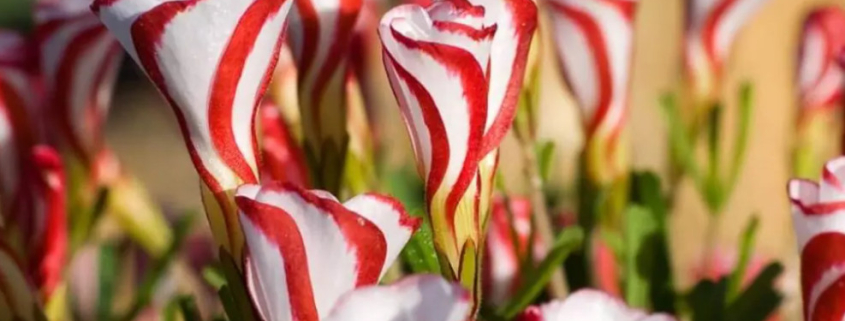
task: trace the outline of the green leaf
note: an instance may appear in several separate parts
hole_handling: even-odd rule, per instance
[[[424,220],[422,225],[418,230],[411,238],[401,253],[401,257],[413,273],[427,273],[440,274],[440,264],[434,248],[432,232],[428,221]]]
[[[506,319],[511,319],[533,302],[546,286],[551,276],[552,272],[560,266],[569,254],[580,247],[584,241],[584,231],[579,227],[569,227],[562,231],[558,236],[555,242],[544,259],[539,265],[532,275],[527,276],[526,280],[522,284],[511,299],[498,310],[496,314]]]
[[[210,265],[205,267],[202,271],[202,275],[205,281],[211,286],[215,289],[219,290],[223,286],[226,284],[226,279],[221,270],[218,266],[214,265]]]
[[[405,167],[400,169],[391,171],[385,176],[386,188],[388,193],[402,202],[405,207],[409,212],[414,211],[419,211],[424,213],[425,205],[425,187],[424,183],[415,169],[411,167]]]
[[[677,297],[674,285],[674,276],[671,264],[671,257],[668,244],[669,239],[667,221],[668,212],[666,199],[662,193],[661,183],[657,175],[652,172],[633,172],[632,177],[631,201],[650,210],[657,225],[657,232],[653,241],[649,246],[652,253],[652,261],[650,280],[650,298],[653,310],[673,314],[677,311],[676,305]]]
[[[84,208],[81,200],[74,203],[70,213],[77,213],[71,221],[71,247],[73,251],[81,247],[88,239],[91,232],[101,216],[104,213],[110,192],[108,188],[102,187],[97,192],[95,201],[91,208]]]
[[[694,156],[695,155],[693,145],[687,129],[681,116],[675,95],[670,93],[665,95],[661,98],[661,103],[667,122],[670,141],[670,150],[673,161],[681,167],[687,175],[689,175],[698,186],[702,186],[701,176],[699,166]]]
[[[180,321],[179,315],[181,314],[179,305],[178,298],[177,298],[168,302],[167,306],[164,309],[163,313],[162,313],[164,321]]]
[[[759,219],[757,215],[753,215],[748,223],[743,234],[741,242],[739,247],[740,251],[737,265],[735,269],[728,280],[727,304],[731,304],[736,299],[740,292],[742,284],[753,248],[754,241],[757,229],[759,225]]]
[[[744,83],[740,89],[739,98],[739,112],[734,147],[726,189],[726,195],[730,195],[738,179],[741,168],[745,158],[751,125],[751,118],[753,110],[754,98],[754,91],[753,86],[749,83]]]
[[[407,167],[393,172],[386,176],[387,186],[389,193],[398,199],[405,207],[408,213],[423,220],[422,225],[405,246],[400,256],[405,264],[415,273],[440,273],[440,264],[434,248],[432,231],[425,210],[425,188],[424,183],[413,168]]]
[[[723,277],[719,282],[714,282],[710,280],[703,280],[699,282],[687,296],[687,302],[692,314],[691,321],[724,321],[725,311],[725,301],[726,281]]]
[[[99,279],[98,286],[98,295],[97,312],[98,320],[108,320],[111,318],[113,299],[114,297],[119,269],[118,251],[114,244],[108,243],[101,246],[99,256],[99,260],[98,275]]]
[[[540,176],[544,182],[548,181],[551,173],[553,164],[554,164],[555,146],[554,142],[549,140],[537,142],[535,146],[536,157]]]
[[[197,308],[196,302],[192,296],[181,296],[178,300],[182,315],[185,321],[202,321],[201,316]]]
[[[659,240],[659,224],[655,216],[649,209],[639,206],[631,206],[626,211],[625,217],[626,221],[625,227],[625,241],[627,248],[625,252],[625,298],[630,306],[640,308],[649,308],[651,279],[655,255],[653,250]]]
[[[768,265],[742,293],[729,305],[725,314],[727,321],[764,321],[775,311],[780,304],[783,298],[781,294],[775,288],[775,281],[782,272],[783,268],[779,263],[773,262]]]
[[[221,264],[221,268],[228,284],[221,289],[222,292],[225,288],[230,293],[229,297],[232,299],[236,312],[230,311],[235,314],[229,314],[229,319],[234,320],[254,321],[258,320],[254,313],[245,284],[244,283],[241,274],[233,257],[225,250],[221,247],[219,253]],[[221,294],[221,300],[225,299]]]
[[[221,305],[222,305],[227,316],[231,319],[236,320],[240,314],[240,309],[238,306],[228,285],[225,285],[218,290],[218,295],[221,301]]]
[[[722,116],[723,106],[717,102],[709,111],[707,126],[708,158],[708,169],[703,186],[704,190],[700,191],[704,194],[704,199],[711,213],[720,213],[724,202],[724,194],[721,169],[721,142]]]

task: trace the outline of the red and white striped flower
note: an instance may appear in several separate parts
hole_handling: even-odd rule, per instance
[[[39,98],[42,96],[40,91],[41,87],[40,78],[37,73],[37,62],[33,44],[17,32],[0,29],[0,82],[0,90],[4,96],[3,100],[9,105],[15,106],[27,111],[30,117],[36,118],[35,114],[42,102]]]
[[[3,206],[1,218],[28,217],[33,195],[27,184],[31,181],[33,171],[31,150],[37,142],[36,131],[36,123],[39,101],[35,92],[37,77],[32,70],[33,64],[31,48],[27,40],[17,33],[0,30],[0,202]]]
[[[33,160],[38,172],[34,187],[40,197],[41,205],[36,207],[42,213],[35,213],[39,220],[35,235],[39,239],[31,243],[33,247],[29,252],[33,257],[30,263],[37,269],[33,271],[35,282],[41,292],[42,298],[46,301],[50,298],[63,278],[65,267],[68,263],[68,229],[66,207],[66,181],[64,169],[61,158],[57,152],[48,146],[40,145],[32,150]]]
[[[706,108],[718,99],[718,93],[725,67],[725,62],[729,55],[734,41],[741,29],[767,0],[686,0],[686,26],[684,46],[686,71],[686,76],[692,91],[694,102],[698,108]]]
[[[244,183],[257,183],[258,146],[254,128],[255,114],[273,72],[283,37],[287,15],[292,3],[288,0],[253,0],[247,1],[225,0],[185,1],[146,0],[95,0],[91,8],[118,39],[126,50],[143,68],[175,111],[192,160],[204,184],[207,214],[216,240],[235,257],[239,257],[243,241],[231,195],[236,187]],[[217,202],[210,201],[212,196]]]
[[[581,290],[572,294],[563,301],[554,301],[538,307],[530,307],[516,320],[521,321],[567,321],[571,320],[586,321],[675,321],[673,317],[663,314],[649,314],[629,307],[619,299],[600,291],[592,290]]]
[[[48,105],[56,119],[59,136],[85,168],[92,169],[99,154],[103,151],[104,137],[102,133],[123,53],[117,41],[102,25],[95,15],[89,10],[90,0],[39,0],[35,6],[36,35],[40,49],[40,62],[48,96]]]
[[[345,90],[348,59],[347,55],[363,0],[298,0],[292,13],[289,33],[292,52],[296,62],[299,79],[298,84],[299,100],[306,152],[312,160],[313,179],[318,186],[336,192],[339,186],[348,138],[346,130],[346,97]]]
[[[845,82],[845,74],[838,62],[839,55],[845,47],[845,11],[835,6],[831,6],[818,9],[809,14],[805,21],[802,33],[798,64],[797,78],[800,92],[800,103],[802,109],[819,109],[830,108],[838,106],[842,98],[843,82]]]
[[[469,305],[466,293],[437,278],[418,278],[386,288],[373,288],[352,292],[356,289],[377,284],[419,225],[419,220],[409,216],[398,201],[385,196],[366,194],[355,197],[342,204],[329,193],[321,191],[309,191],[294,185],[277,183],[263,186],[245,185],[238,189],[236,201],[241,211],[240,216],[248,250],[244,260],[246,284],[256,308],[263,320],[348,320],[386,320],[414,309],[419,313],[426,313],[432,302],[449,303],[436,309]],[[444,298],[426,298],[419,295],[436,292]],[[457,320],[466,318],[467,307]],[[361,301],[371,301],[366,305],[361,305]],[[371,298],[382,298],[376,302]]]
[[[531,45],[538,21],[536,4],[531,0],[467,0],[470,4],[484,8],[485,25],[496,25],[496,30],[491,44],[488,77],[487,112],[481,154],[483,158],[480,163],[481,189],[480,214],[485,222],[489,206],[495,172],[498,165],[498,149],[501,142],[513,124],[520,95],[523,85]]]
[[[482,222],[486,221],[492,187],[492,179],[498,159],[498,146],[511,125],[524,74],[527,54],[536,24],[536,5],[530,1],[476,1],[454,0],[435,3],[427,8],[414,5],[402,5],[391,10],[380,20],[379,33],[383,47],[383,59],[388,76],[412,141],[419,171],[426,181],[426,201],[434,230],[436,248],[448,261],[454,275],[464,278],[473,274],[475,279],[462,279],[465,286],[477,290],[479,286],[478,271],[461,271],[467,267],[475,268],[479,264],[477,251],[483,246]],[[476,261],[463,263],[467,258]]]
[[[478,264],[460,264],[466,257],[476,261],[482,240],[481,219],[477,202],[480,189],[478,170],[482,155],[487,111],[488,80],[485,72],[490,61],[490,50],[496,28],[485,24],[484,8],[470,5],[462,1],[442,1],[425,9],[415,5],[401,5],[384,14],[380,24],[379,33],[383,46],[383,59],[388,76],[412,141],[419,171],[426,183],[426,201],[434,232],[435,247],[447,261],[454,275],[473,275],[459,269],[463,266],[474,267]],[[466,280],[468,287],[478,287],[477,280]]]
[[[308,186],[308,174],[302,150],[290,131],[288,123],[282,115],[279,107],[270,101],[265,101],[260,108],[259,114],[261,125],[262,172],[261,177],[266,182],[289,182],[301,186]]]
[[[520,197],[513,197],[509,199],[510,210],[513,216],[511,222],[508,216],[505,199],[501,197],[494,197],[492,204],[485,246],[484,265],[482,271],[484,275],[483,283],[484,293],[484,298],[494,304],[502,304],[513,295],[520,285],[521,267],[525,256],[530,256],[535,261],[541,260],[544,255],[544,245],[537,239],[529,241],[532,234],[531,215],[532,211],[530,200]],[[528,250],[534,250],[530,254]]]
[[[0,31],[0,194],[3,207],[0,217],[0,235],[19,238],[14,240],[5,240],[22,247],[20,253],[25,253],[26,257],[22,258],[30,278],[41,292],[41,299],[48,300],[61,279],[67,253],[67,230],[64,173],[61,161],[57,153],[49,147],[36,145],[44,140],[39,130],[43,125],[40,121],[43,115],[39,112],[38,77],[34,72],[35,63],[31,46],[25,39],[14,33]]]
[[[529,51],[538,22],[536,4],[531,0],[467,0],[470,4],[484,8],[485,25],[496,25],[496,31],[491,44],[488,76],[489,80],[487,100],[488,105],[482,149],[481,154],[487,156],[496,150],[513,123],[520,92],[522,88]]]
[[[633,53],[634,30],[633,22],[637,0],[551,0],[557,51],[564,76],[582,112],[587,140],[585,151],[588,172],[591,179],[600,184],[606,184],[627,171],[627,151],[622,143],[627,120],[631,61]]]
[[[841,320],[845,314],[845,240],[845,184],[845,157],[839,157],[828,162],[824,167],[821,180],[818,184],[807,180],[794,179],[789,182],[788,192],[792,205],[792,215],[797,243],[801,258],[801,280],[804,306],[805,320]]]
[[[822,166],[824,161],[835,155],[837,150],[834,140],[827,139],[833,123],[837,121],[834,111],[842,102],[842,91],[845,84],[845,71],[839,61],[840,55],[845,47],[845,11],[835,6],[829,6],[814,10],[807,16],[802,33],[797,72],[798,99],[799,109],[796,124],[796,138],[793,153],[793,173],[799,177],[814,177]]]

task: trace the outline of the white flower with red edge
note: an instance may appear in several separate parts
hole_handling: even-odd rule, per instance
[[[792,204],[792,218],[801,259],[801,280],[805,320],[839,320],[845,317],[845,264],[845,184],[845,157],[839,157],[828,162],[824,167],[821,181],[817,183],[800,179],[790,180],[788,187],[788,194]]]
[[[475,200],[479,193],[478,170],[481,157],[487,112],[488,81],[485,72],[490,60],[490,49],[496,27],[485,25],[484,8],[457,1],[443,1],[425,9],[415,5],[402,5],[394,8],[384,15],[380,23],[379,32],[382,43],[385,68],[412,141],[419,171],[426,181],[426,204],[432,223],[435,245],[449,264],[456,275],[463,275],[459,269],[466,249],[478,251],[481,241],[481,222]]]
[[[75,157],[88,169],[96,165],[96,159],[103,150],[104,144],[103,130],[123,53],[117,41],[90,10],[90,1],[82,0],[39,0],[35,5],[36,36],[40,51],[40,64],[49,98],[48,105],[55,118],[59,135]]]
[[[806,19],[803,27],[799,54],[797,78],[800,92],[800,102],[802,110],[807,109],[820,109],[835,107],[842,98],[843,84],[845,80],[845,75],[838,61],[840,54],[845,47],[845,11],[837,7],[830,6],[818,9],[810,13]]]
[[[675,321],[673,317],[663,314],[654,314],[650,315],[642,311],[628,307],[624,302],[612,296],[600,291],[587,289],[573,293],[563,301],[555,301],[539,306],[530,307],[516,320],[521,321],[635,321]]]
[[[400,320],[404,317],[413,320],[464,320],[469,310],[469,298],[464,290],[437,277],[414,277],[387,287],[375,287],[419,225],[419,220],[409,216],[397,201],[388,197],[372,194],[359,195],[344,203],[338,202],[332,195],[322,191],[309,191],[291,184],[270,184],[265,186],[245,185],[238,189],[236,200],[241,210],[240,216],[247,246],[244,264],[246,284],[256,310],[264,320]]]
[[[561,68],[582,113],[587,141],[585,151],[588,173],[595,182],[605,184],[627,171],[627,152],[622,142],[629,106],[628,102],[631,64],[634,46],[634,18],[637,0],[551,0],[555,40]]]
[[[206,199],[206,208],[214,236],[218,243],[238,258],[243,241],[231,196],[235,188],[241,184],[258,182],[258,146],[254,128],[255,114],[273,72],[282,42],[288,12],[292,4],[290,0],[255,0],[247,1],[225,0],[185,1],[143,0],[95,0],[91,8],[106,26],[118,39],[129,54],[145,71],[174,110],[192,160],[206,188],[217,203]]]
[[[298,0],[291,15],[291,21],[289,31],[291,50],[297,65],[298,79],[298,97],[305,141],[304,147],[312,165],[313,180],[321,187],[336,191],[339,187],[342,170],[334,167],[342,167],[345,159],[348,140],[346,128],[346,98],[345,88],[349,62],[348,55],[357,20],[363,4],[363,0]]]
[[[37,95],[38,77],[34,72],[31,46],[23,37],[10,32],[0,31],[0,108],[0,200],[4,207],[0,216],[0,233],[6,237],[19,236],[13,243],[21,246],[21,253],[27,254],[21,260],[36,288],[40,290],[42,300],[48,300],[62,277],[67,254],[67,227],[64,172],[61,161],[57,153],[49,147],[37,145],[45,139],[39,130],[43,125],[41,121],[43,116],[38,109],[39,100]]]
[[[384,15],[379,26],[385,67],[412,141],[419,171],[426,181],[426,201],[433,226],[437,249],[449,263],[455,275],[468,275],[461,267],[479,264],[461,264],[466,259],[477,259],[483,241],[481,223],[485,221],[493,175],[496,166],[498,145],[512,123],[516,100],[523,77],[527,52],[536,22],[536,8],[532,1],[514,1],[496,2],[455,0],[435,3],[426,9],[416,5],[400,5]],[[478,280],[462,280],[470,287],[478,288]],[[502,36],[498,36],[498,24],[503,26]]]
[[[718,99],[719,84],[721,84],[726,62],[735,39],[744,26],[767,0],[686,0],[686,27],[684,45],[685,64],[687,76],[687,80],[690,84],[695,104],[700,104],[695,108],[707,108]]]
[[[31,150],[38,141],[39,114],[38,107],[40,103],[33,88],[37,87],[38,77],[33,70],[32,49],[30,44],[22,35],[9,31],[0,30],[0,202],[4,204],[1,217],[7,219],[12,216],[29,217],[33,195],[30,186],[33,171]]]

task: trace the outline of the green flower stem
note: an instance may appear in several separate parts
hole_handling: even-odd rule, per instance
[[[554,224],[547,209],[545,199],[543,192],[543,181],[539,173],[538,164],[535,152],[535,141],[531,141],[523,144],[521,149],[524,162],[524,169],[525,177],[529,184],[529,191],[533,211],[532,220],[533,226],[535,231],[543,243],[549,245],[555,242]],[[563,272],[561,268],[557,267],[552,272],[549,283],[548,289],[552,298],[565,298],[567,289]]]

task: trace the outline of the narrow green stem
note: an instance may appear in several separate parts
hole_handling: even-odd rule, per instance
[[[706,270],[712,265],[716,248],[716,243],[718,238],[721,213],[713,212],[708,212],[708,216],[704,239],[702,257],[702,268]]]
[[[545,199],[543,192],[543,181],[539,174],[535,150],[536,142],[532,141],[522,144],[522,151],[524,162],[524,168],[525,176],[529,184],[529,190],[533,213],[532,220],[535,230],[544,244],[553,244],[555,241],[555,234],[553,228],[553,222],[547,209]],[[563,272],[561,268],[555,268],[551,275],[548,289],[552,298],[565,298],[567,289]]]

